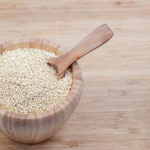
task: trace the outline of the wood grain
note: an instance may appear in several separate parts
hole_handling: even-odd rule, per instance
[[[114,37],[104,46],[88,55],[80,61],[80,65],[83,72],[85,86],[82,98],[79,106],[71,118],[64,127],[56,135],[53,139],[41,144],[30,146],[14,143],[1,133],[0,136],[0,148],[7,150],[66,150],[133,150],[150,150],[150,62],[150,0],[144,0],[71,0],[28,0],[24,1],[14,0],[0,0],[0,38],[1,42],[14,39],[14,38],[35,37],[44,38],[61,44],[69,49],[94,28],[101,24],[105,23],[109,24],[114,32]]]

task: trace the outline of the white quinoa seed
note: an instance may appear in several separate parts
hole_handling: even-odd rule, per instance
[[[39,49],[27,48],[22,49],[18,48],[19,49],[9,51],[5,51],[0,57],[0,107],[9,111],[23,114],[43,112],[49,110],[53,108],[64,101],[70,90],[72,85],[72,74],[69,68],[66,72],[65,77],[59,80],[57,79],[57,75],[55,69],[47,64],[47,60],[50,58],[57,57],[54,53]]]

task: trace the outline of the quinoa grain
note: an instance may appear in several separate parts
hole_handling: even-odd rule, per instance
[[[18,49],[9,51],[5,51],[0,57],[0,107],[9,111],[23,114],[43,112],[49,110],[53,108],[57,105],[63,102],[68,94],[71,88],[72,82],[72,74],[69,68],[67,71],[65,77],[59,80],[57,78],[56,72],[54,68],[47,65],[47,59],[54,57],[58,57],[53,53],[38,49],[28,48],[23,49],[19,48]]]

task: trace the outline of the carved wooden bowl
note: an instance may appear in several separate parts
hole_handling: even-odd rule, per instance
[[[42,113],[32,114],[18,114],[13,112],[9,112],[1,108],[0,109],[0,129],[13,140],[23,143],[29,143],[27,144],[38,143],[44,141],[48,139],[53,136],[58,129],[66,122],[71,115],[75,109],[79,101],[82,92],[83,84],[83,83],[79,66],[78,65],[76,61],[71,67],[72,72],[73,76],[73,82],[72,87],[66,99],[63,103],[57,105],[57,106],[50,110]],[[30,39],[32,40],[28,40],[9,42],[0,45],[0,54],[1,54],[6,50],[12,50],[18,48],[38,48],[53,52],[54,52],[58,55],[60,55],[62,48],[55,45],[45,40],[37,39]]]

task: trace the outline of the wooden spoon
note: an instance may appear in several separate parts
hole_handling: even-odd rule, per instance
[[[93,50],[97,48],[109,40],[113,35],[113,33],[109,27],[105,24],[104,24],[97,28],[88,35],[77,45],[68,52],[56,58],[52,58],[48,60],[48,64],[52,66],[56,69],[58,75],[58,79],[59,79],[63,78],[67,69],[73,62],[77,61],[77,60]]]

